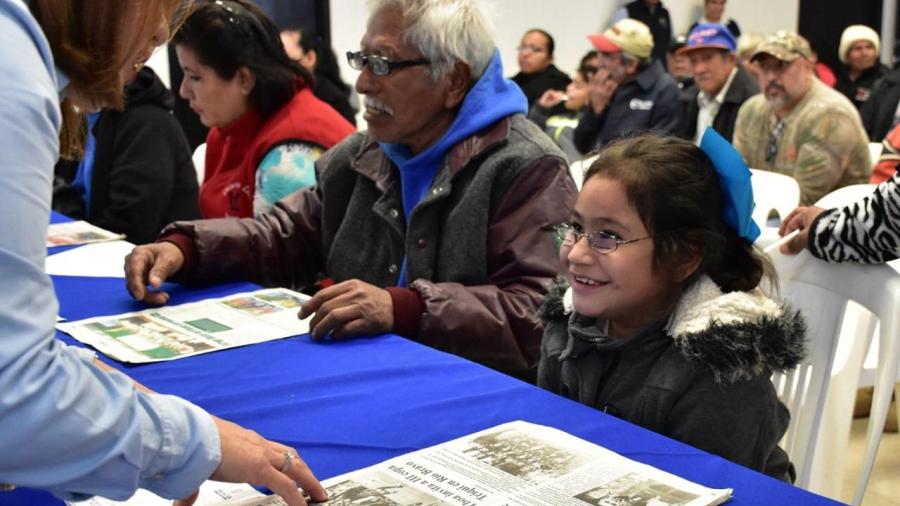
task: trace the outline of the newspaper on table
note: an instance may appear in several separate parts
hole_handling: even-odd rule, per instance
[[[323,481],[330,501],[315,504],[332,506],[378,505],[383,506],[694,506],[722,504],[731,498],[732,489],[711,489],[626,458],[606,449],[553,428],[517,420],[435,446],[394,458],[376,465]],[[229,506],[280,506],[286,504],[277,496],[265,496],[260,493],[230,491],[232,497],[223,500],[208,487],[201,491],[199,504]]]
[[[309,318],[300,321],[297,316],[300,306],[310,297],[287,289],[275,288],[231,295],[220,299],[213,299],[173,306],[167,306],[113,316],[104,316],[57,324],[57,329],[117,360],[130,363],[143,363],[165,361],[303,334],[309,332]]]
[[[85,221],[75,221],[73,222],[50,224],[48,227],[46,247],[68,246],[119,240],[126,237],[122,234],[117,234],[91,224]]]

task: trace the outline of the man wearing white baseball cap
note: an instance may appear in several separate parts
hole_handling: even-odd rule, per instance
[[[599,68],[590,81],[590,106],[582,116],[574,133],[575,146],[583,153],[587,153],[620,137],[638,132],[651,131],[662,134],[671,133],[678,121],[679,89],[674,79],[665,72],[661,64],[651,58],[653,38],[648,27],[639,21],[629,18],[621,20],[601,34],[594,34],[587,37],[599,52]]]
[[[847,66],[839,75],[834,88],[849,98],[859,110],[869,98],[876,82],[891,70],[879,61],[880,41],[879,34],[870,27],[863,25],[850,25],[843,32],[840,40],[839,51],[839,60]]]

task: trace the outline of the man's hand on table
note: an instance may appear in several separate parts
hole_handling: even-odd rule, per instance
[[[125,259],[125,271],[126,287],[134,299],[155,305],[163,305],[169,300],[169,294],[159,289],[164,281],[176,273],[182,266],[184,262],[184,256],[179,248],[172,243],[166,242],[159,242],[136,247]]]
[[[315,340],[330,337],[338,339],[363,334],[378,334],[390,332],[394,325],[393,301],[389,291],[355,279],[342,282],[320,290],[311,299],[304,303],[299,313],[299,318],[304,319],[315,313],[310,323],[310,333]]]

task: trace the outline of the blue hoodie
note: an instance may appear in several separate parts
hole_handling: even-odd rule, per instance
[[[413,210],[426,194],[448,151],[461,141],[505,118],[514,114],[527,112],[527,100],[517,85],[503,76],[502,60],[497,49],[484,73],[467,94],[454,121],[444,135],[436,143],[414,157],[406,145],[398,144],[380,143],[382,149],[399,169],[404,215],[407,222]],[[397,285],[406,286],[406,263],[404,259]]]

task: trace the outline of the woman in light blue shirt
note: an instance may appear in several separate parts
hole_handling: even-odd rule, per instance
[[[148,59],[154,47],[165,42],[170,32],[168,23],[189,6],[177,0],[75,0],[64,2],[49,0],[0,0],[0,181],[0,274],[4,290],[0,319],[0,483],[46,489],[68,500],[96,494],[122,500],[141,487],[168,498],[186,498],[207,478],[264,485],[286,498],[290,505],[307,504],[295,486],[295,480],[317,500],[324,500],[324,491],[294,450],[215,417],[176,397],[137,392],[131,380],[117,372],[105,372],[94,365],[92,356],[53,338],[58,304],[44,266],[53,166],[60,152],[77,153],[79,138],[77,112],[121,105],[121,88]]]

